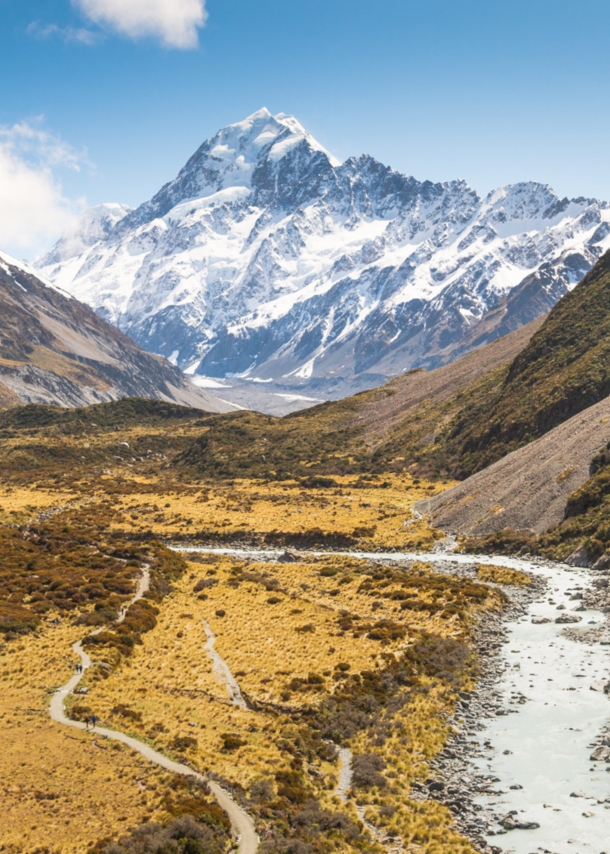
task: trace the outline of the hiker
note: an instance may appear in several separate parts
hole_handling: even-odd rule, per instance
[[[88,715],[84,720],[86,726],[86,730],[89,730],[90,724],[90,718]]]
[[[96,724],[98,720],[97,716],[93,715],[92,714],[91,719],[92,729],[95,729]]]

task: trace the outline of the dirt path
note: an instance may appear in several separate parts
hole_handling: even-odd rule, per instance
[[[208,622],[204,618],[203,623],[208,640],[205,646],[206,651],[213,662],[213,671],[218,680],[224,683],[226,687],[232,704],[248,712],[248,706],[241,692],[240,687],[227,664],[214,647],[215,646],[216,638]]]
[[[389,837],[385,831],[372,824],[366,818],[367,806],[360,804],[353,800],[353,804],[360,820],[372,839],[382,845],[389,854],[404,854],[403,842],[402,837]],[[351,751],[347,748],[339,748],[338,752],[339,760],[339,781],[334,793],[345,803],[351,800],[349,793],[352,783],[353,775],[352,762],[353,756]]]
[[[339,779],[335,794],[345,802],[348,802],[348,792],[351,787],[352,781],[352,752],[347,748],[340,748],[338,752],[339,760]]]
[[[222,787],[185,765],[174,761],[136,739],[120,732],[96,726],[95,734],[121,742],[138,752],[147,759],[171,772],[194,778],[208,785],[213,795],[221,807],[228,814],[234,834],[239,844],[239,854],[256,854],[259,842],[252,820]],[[83,669],[83,673],[77,673],[61,688],[56,691],[51,700],[50,707],[51,718],[58,723],[83,730],[87,729],[85,723],[72,720],[66,716],[64,706],[65,697],[72,693],[82,678],[84,671],[91,666],[91,660],[79,641],[73,645],[73,651],[79,656]],[[144,596],[150,585],[150,568],[145,566],[133,599],[123,607],[116,623],[122,623],[129,607]],[[100,627],[94,634],[104,630]]]

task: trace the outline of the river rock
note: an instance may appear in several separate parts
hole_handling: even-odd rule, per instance
[[[591,753],[590,759],[593,761],[601,761],[603,762],[610,761],[610,747],[600,746]]]
[[[552,622],[550,618],[538,615],[537,616],[533,616],[531,620],[531,623],[537,625],[546,624]]]
[[[297,554],[296,554],[287,550],[277,558],[277,563],[289,563],[298,562],[302,558]]]
[[[525,830],[530,829],[538,829],[540,826],[537,822],[521,821],[513,815],[510,814],[499,821],[500,825],[506,830],[519,829]]]
[[[605,553],[595,562],[591,568],[596,571],[602,571],[606,569],[610,566],[610,553]]]
[[[577,616],[574,614],[563,614],[555,619],[555,624],[566,624],[577,623],[582,621],[582,617]]]
[[[565,561],[570,566],[587,568],[591,566],[593,562],[588,556],[586,549],[582,547],[573,552]]]

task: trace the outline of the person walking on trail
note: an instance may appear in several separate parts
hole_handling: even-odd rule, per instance
[[[98,721],[98,720],[97,716],[93,715],[92,714],[91,719],[92,729],[95,729],[96,724]]]
[[[88,715],[84,720],[86,728],[86,730],[89,730],[90,724],[90,718]]]

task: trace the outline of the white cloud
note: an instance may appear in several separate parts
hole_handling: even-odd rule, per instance
[[[23,122],[10,127],[0,127],[0,248],[14,255],[25,255],[31,258],[43,250],[67,228],[72,224],[83,206],[83,201],[76,202],[65,198],[57,173],[61,167],[79,171],[84,158],[63,141],[42,129],[35,123]]]
[[[204,0],[72,0],[72,2],[94,22],[100,25],[109,27],[124,35],[132,38],[151,37],[157,38],[168,47],[184,49],[197,47],[198,41],[198,29],[203,26],[207,18]]]
[[[61,27],[55,24],[50,24],[44,25],[37,22],[32,22],[27,28],[27,34],[40,38],[58,37],[64,41],[70,43],[76,43],[90,46],[95,44],[100,41],[101,34],[85,28]]]

